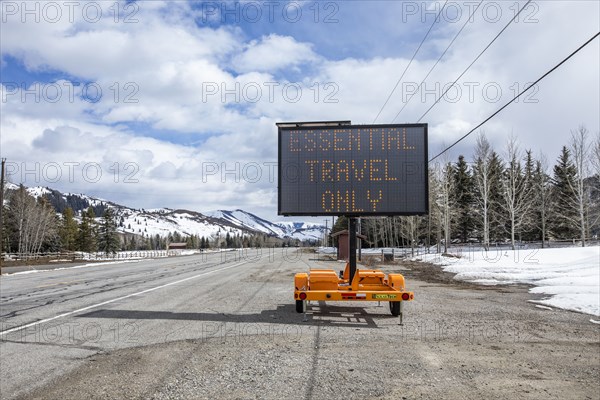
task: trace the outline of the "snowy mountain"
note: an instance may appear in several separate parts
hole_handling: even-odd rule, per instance
[[[284,237],[289,237],[303,241],[318,241],[322,239],[325,230],[324,226],[317,224],[302,222],[279,222],[275,224],[282,229]]]
[[[234,211],[220,210],[205,213],[205,215],[212,217],[219,220],[226,220],[238,227],[245,228],[250,230],[264,233],[270,236],[275,236],[281,238],[290,238],[297,239],[301,241],[319,241],[323,237],[323,233],[325,229],[322,225],[306,223],[307,222],[278,222],[274,223],[261,218],[251,213],[239,209]]]
[[[98,218],[109,208],[113,210],[118,224],[118,229],[121,233],[151,236],[157,235],[164,237],[176,231],[185,237],[192,235],[208,238],[223,237],[228,233],[233,236],[238,235],[261,234],[282,239],[291,238],[303,241],[311,241],[318,240],[322,237],[325,227],[315,224],[309,224],[302,222],[274,223],[248,212],[238,209],[233,211],[225,210],[220,210],[203,213],[189,210],[175,210],[167,208],[149,209],[137,209],[125,206],[106,200],[82,194],[65,193],[46,187],[27,187],[27,192],[34,197],[44,196],[60,214],[70,206],[78,217],[91,206]],[[10,183],[5,187],[9,191],[17,190],[18,186]]]
[[[274,224],[251,213],[238,209],[234,211],[220,210],[207,212],[206,215],[215,219],[227,221],[234,225],[234,226],[258,232],[264,233],[270,236],[285,237],[285,233],[282,228]]]

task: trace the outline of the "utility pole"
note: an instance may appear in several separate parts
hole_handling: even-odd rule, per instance
[[[325,226],[324,239],[324,247],[328,247],[328,233],[327,235],[328,229],[328,220],[325,220],[326,225]]]
[[[3,239],[4,223],[3,218],[4,196],[4,185],[5,169],[5,165],[6,159],[2,157],[1,161],[0,184],[0,269],[1,269],[3,262],[2,249],[3,251],[4,237]]]

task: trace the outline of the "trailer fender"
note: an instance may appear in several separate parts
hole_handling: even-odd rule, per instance
[[[295,284],[295,290],[297,291],[301,291],[308,290],[308,274],[306,273],[296,273],[295,276],[294,280]]]
[[[390,286],[397,290],[404,290],[405,286],[405,282],[404,278],[402,274],[389,274],[388,277],[388,281]]]

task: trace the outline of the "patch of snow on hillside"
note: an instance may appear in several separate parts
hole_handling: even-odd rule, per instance
[[[311,229],[306,229],[294,231],[291,235],[292,238],[297,239],[303,241],[311,240],[312,241],[318,241],[322,239],[323,233],[322,229],[313,228]]]
[[[36,186],[38,187],[33,187],[27,188],[27,193],[32,196],[36,198],[43,196],[43,195],[51,193],[49,189],[45,188],[46,187]]]
[[[284,233],[282,229],[276,225],[253,214],[238,209],[234,211],[220,210],[212,211],[204,213],[207,216],[218,219],[223,219],[237,226],[264,233],[268,235],[274,235],[279,237],[283,237]]]
[[[233,228],[225,228],[218,225],[212,224],[200,218],[188,213],[179,213],[151,214],[136,212],[131,212],[127,216],[123,216],[123,227],[118,228],[120,232],[149,236],[153,236],[158,235],[162,237],[168,236],[169,233],[177,231],[184,235],[195,235],[206,238],[215,237],[218,235],[225,236],[228,232],[235,235],[243,233],[241,230]]]

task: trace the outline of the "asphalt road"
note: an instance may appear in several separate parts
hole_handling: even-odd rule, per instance
[[[533,298],[524,287],[487,288],[457,283],[431,268],[421,270],[418,265],[382,266],[383,271],[401,270],[406,273],[409,288],[415,291],[416,300],[406,305],[404,326],[389,314],[387,304],[367,303],[312,303],[305,319],[294,311],[292,296],[293,274],[310,266],[340,269],[340,264],[315,259],[315,254],[297,253],[295,249],[264,250],[260,252],[201,255],[4,276],[0,277],[0,393],[2,398],[102,399],[123,398],[315,398],[565,398],[600,399],[600,327],[589,322],[590,316],[566,311],[542,309],[527,301]]]

